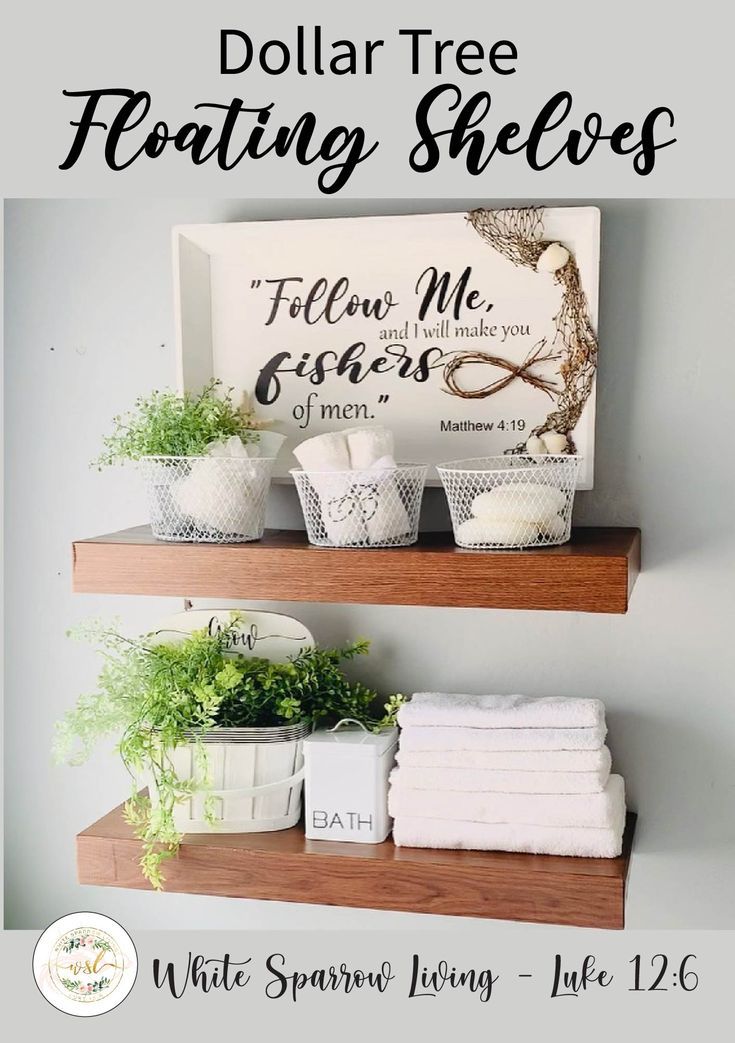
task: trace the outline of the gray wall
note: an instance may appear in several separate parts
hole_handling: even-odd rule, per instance
[[[507,691],[601,697],[608,706],[612,751],[640,817],[629,888],[628,921],[631,927],[735,928],[733,865],[735,853],[735,714],[733,710],[733,522],[732,441],[735,203],[725,202],[612,201],[604,203],[596,490],[578,496],[577,522],[642,526],[645,565],[626,617],[463,610],[287,605],[326,643],[363,633],[373,639],[372,661],[364,666],[369,680],[392,690]],[[106,749],[82,769],[55,768],[48,757],[53,722],[96,677],[95,656],[64,637],[66,627],[91,615],[118,615],[129,628],[147,628],[160,614],[181,607],[173,600],[71,595],[70,541],[144,521],[143,496],[132,469],[97,473],[88,467],[113,414],[127,407],[138,393],[174,382],[169,230],[174,223],[409,211],[406,202],[263,202],[182,200],[14,201],[6,206],[7,565],[6,812],[6,926],[38,928],[71,909],[97,908],[133,927],[425,928],[456,923],[429,917],[86,888],[75,882],[73,836],[127,795],[127,777]],[[271,499],[270,524],[299,524],[292,489],[278,488]],[[431,492],[426,524],[446,522],[440,493]],[[415,210],[459,210],[479,200],[422,202]],[[493,924],[476,922],[477,931],[493,932]]]

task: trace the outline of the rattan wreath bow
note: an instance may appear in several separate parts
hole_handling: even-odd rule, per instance
[[[538,363],[561,359],[561,354],[553,352],[542,353],[547,344],[545,337],[535,345],[520,364],[478,350],[460,353],[444,366],[443,376],[446,387],[441,390],[464,399],[479,399],[488,397],[500,391],[517,378],[542,391],[552,398],[558,387],[553,381],[532,372],[531,367]],[[462,368],[469,365],[488,365],[506,370],[507,374],[480,388],[469,390],[461,388],[456,381]]]

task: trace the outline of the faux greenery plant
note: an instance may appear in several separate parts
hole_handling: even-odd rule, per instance
[[[191,456],[204,455],[212,442],[221,441],[236,436],[245,444],[259,441],[258,431],[266,422],[257,420],[249,408],[236,406],[232,399],[233,388],[221,393],[221,380],[211,380],[198,394],[187,391],[180,395],[170,391],[154,391],[151,395],[138,397],[132,411],[114,418],[112,433],[103,439],[104,450],[95,462],[100,468],[124,460],[138,460],[146,456]]]
[[[305,648],[285,664],[235,654],[226,650],[239,622],[234,613],[230,623],[214,634],[206,630],[197,631],[177,643],[160,643],[152,637],[130,640],[113,628],[94,622],[69,633],[96,643],[104,661],[95,693],[81,696],[57,727],[54,749],[57,760],[74,764],[82,763],[100,737],[119,735],[117,748],[134,784],[124,812],[144,845],[140,864],[144,875],[157,889],[163,886],[162,862],[177,852],[181,837],[174,820],[175,806],[195,793],[205,794],[205,816],[214,823],[207,791],[211,788],[203,733],[217,727],[256,727],[291,723],[328,724],[349,716],[374,729],[393,723],[402,698],[394,694],[381,708],[375,691],[347,678],[339,664],[368,652],[368,642],[361,640],[339,649]],[[195,746],[195,770],[192,778],[180,779],[173,766],[172,753],[177,747],[191,743]],[[138,793],[143,776],[155,798]]]

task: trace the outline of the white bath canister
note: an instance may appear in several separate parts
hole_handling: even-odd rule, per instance
[[[316,730],[305,741],[306,783],[306,815],[305,834],[307,839],[376,844],[384,841],[390,832],[392,823],[388,813],[388,778],[394,763],[398,740],[397,727],[385,728],[377,733],[369,732],[357,721],[345,719],[331,730]]]
[[[207,794],[213,797],[215,824],[211,825],[205,817],[205,793],[198,793],[176,806],[174,814],[176,828],[184,834],[217,832],[226,833],[266,832],[287,829],[297,824],[301,816],[304,768],[303,743],[311,729],[307,723],[267,728],[219,728],[202,735],[211,787]],[[197,747],[192,744],[176,748],[171,757],[174,769],[181,780],[197,776]]]

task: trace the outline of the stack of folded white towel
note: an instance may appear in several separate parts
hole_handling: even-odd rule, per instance
[[[611,756],[606,744],[605,706],[599,700],[556,697],[535,699],[522,696],[481,696],[418,693],[399,711],[400,744],[389,792],[389,809],[394,821],[393,837],[397,846],[494,850],[592,857],[617,857],[621,852],[626,810],[623,778],[611,772]]]

